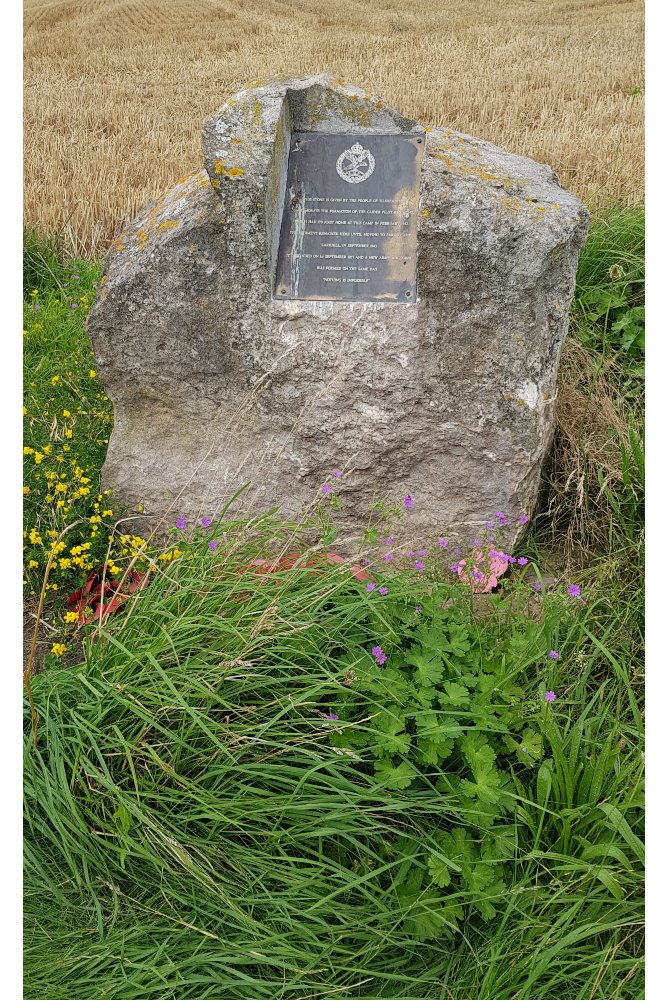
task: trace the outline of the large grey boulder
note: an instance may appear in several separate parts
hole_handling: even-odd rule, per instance
[[[102,478],[128,505],[142,504],[153,517],[215,515],[244,482],[252,483],[243,500],[258,510],[278,505],[292,518],[311,506],[333,468],[345,471],[335,486],[344,507],[338,516],[350,535],[361,533],[372,501],[415,499],[402,529],[404,537],[424,543],[446,531],[468,541],[480,532],[492,511],[502,508],[511,525],[534,508],[541,469],[553,430],[557,371],[574,287],[578,251],[585,238],[590,216],[581,202],[561,186],[551,168],[448,129],[425,129],[388,108],[382,100],[328,77],[261,83],[235,95],[203,129],[204,170],[186,177],[132,220],[112,247],[89,325],[100,376],[114,405],[116,419]],[[418,233],[416,303],[275,300],[272,291],[290,130],[425,134]],[[510,529],[507,547],[516,539],[519,527]]]

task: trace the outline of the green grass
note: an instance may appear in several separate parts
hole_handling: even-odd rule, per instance
[[[500,592],[479,602],[447,572],[445,555],[426,577],[402,567],[391,572],[371,543],[369,570],[390,594],[368,593],[346,566],[296,566],[261,575],[248,567],[260,555],[307,550],[308,539],[328,533],[326,523],[292,526],[271,515],[249,524],[238,500],[213,528],[219,549],[210,551],[207,531],[173,533],[182,557],[159,562],[150,585],[101,626],[84,626],[85,659],[66,670],[51,668],[31,680],[37,719],[37,745],[26,705],[25,997],[48,1000],[106,998],[173,1000],[347,997],[456,1000],[634,1000],[642,997],[643,893],[643,451],[639,424],[628,437],[621,477],[598,482],[614,514],[596,562],[578,576],[583,599],[567,598],[566,583],[536,596],[526,570],[515,568]],[[78,467],[87,469],[92,492],[76,499],[91,548],[80,572],[105,554],[114,517],[96,523],[97,483],[112,411],[88,371],[94,368],[79,308],[71,310],[70,281],[75,273],[91,292],[98,265],[62,260],[55,247],[28,240],[26,370],[27,444],[45,456],[38,465],[27,455],[29,476],[54,468],[68,440]],[[637,402],[642,375],[638,339],[623,347],[619,313],[592,315],[593,291],[622,279],[609,269],[623,262],[626,309],[637,308],[641,278],[638,212],[597,221],[579,272],[574,331],[594,357],[619,358]],[[43,479],[28,478],[25,532],[63,530],[66,514],[45,499]],[[534,531],[522,544],[539,574],[540,538]],[[56,412],[78,413],[71,440]],[[388,656],[380,668],[369,651],[379,644]],[[39,590],[42,555],[27,587]],[[68,566],[59,581],[64,588],[77,578]],[[61,590],[47,596],[57,619]],[[27,539],[26,561],[41,548]]]

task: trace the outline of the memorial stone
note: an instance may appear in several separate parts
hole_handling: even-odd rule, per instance
[[[286,516],[297,517],[311,506],[333,468],[345,472],[336,482],[344,537],[360,536],[373,501],[415,501],[397,536],[428,542],[446,531],[466,542],[479,534],[492,511],[502,508],[511,526],[535,506],[541,468],[552,437],[558,364],[567,326],[579,251],[590,219],[582,203],[560,185],[551,168],[447,128],[427,129],[388,107],[383,100],[328,76],[255,83],[228,100],[202,131],[205,170],[189,175],[127,225],[111,249],[89,327],[100,375],[115,408],[115,422],[102,479],[131,507],[141,502],[154,520],[215,515],[245,482],[244,506],[258,510],[279,506]],[[508,547],[521,529],[511,527]]]

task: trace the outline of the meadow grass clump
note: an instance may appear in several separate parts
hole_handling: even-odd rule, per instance
[[[331,991],[357,997],[438,997],[444,985],[461,997],[474,980],[487,997],[510,996],[507,967],[470,968],[471,942],[499,947],[498,924],[512,934],[511,961],[541,997],[562,986],[578,997],[592,982],[592,962],[606,989],[639,964],[641,845],[641,737],[631,712],[616,716],[621,678],[610,672],[595,621],[595,597],[573,587],[542,594],[519,575],[506,594],[490,595],[486,616],[476,615],[470,589],[456,574],[388,572],[380,558],[367,566],[376,588],[352,575],[349,564],[329,565],[312,549],[291,565],[259,563],[278,545],[295,551],[290,527],[267,517],[252,523],[220,519],[208,536],[182,540],[183,558],[170,564],[121,614],[91,633],[84,663],[68,671],[48,670],[32,683],[38,722],[36,746],[26,740],[26,966],[32,995],[88,997],[94,980],[109,997],[313,997]],[[546,957],[533,950],[549,931],[553,937]],[[530,923],[533,931],[523,944],[515,930]]]
[[[558,537],[571,556],[578,548],[594,553],[604,552],[618,563],[619,557],[638,579],[642,572],[644,483],[644,206],[625,208],[617,206],[593,220],[588,239],[581,252],[571,316],[571,332],[564,346],[558,385],[557,424],[541,522],[545,527],[544,536]]]

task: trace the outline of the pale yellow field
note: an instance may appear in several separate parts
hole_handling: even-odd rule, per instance
[[[101,255],[122,221],[190,170],[201,167],[200,128],[229,95],[257,77],[330,73],[381,96],[402,112],[433,126],[449,126],[553,165],[560,178],[595,210],[612,198],[631,203],[643,200],[643,5],[641,0],[301,0],[25,0],[25,224],[61,235],[68,249]]]

